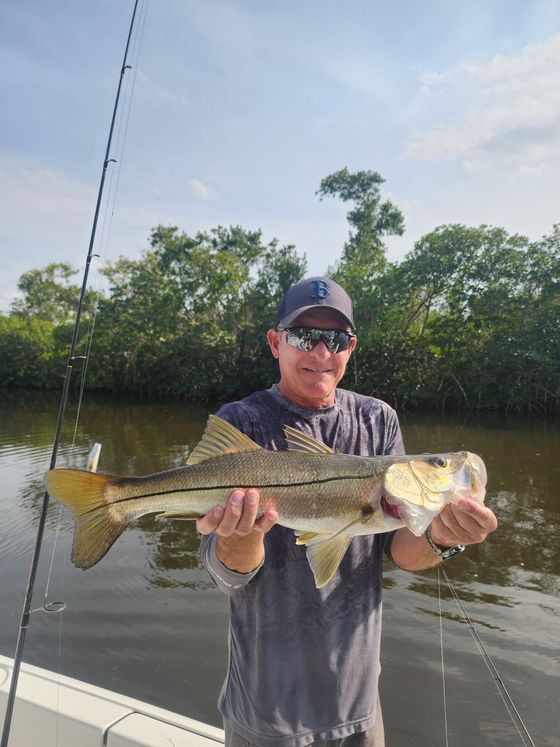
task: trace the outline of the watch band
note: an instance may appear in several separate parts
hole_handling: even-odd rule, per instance
[[[430,527],[429,525],[424,534],[424,536],[428,544],[434,553],[444,561],[449,559],[462,552],[465,550],[465,546],[460,544],[456,546],[448,548],[439,545],[432,539]]]

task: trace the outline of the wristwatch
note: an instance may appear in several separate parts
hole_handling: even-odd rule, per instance
[[[432,539],[430,527],[429,525],[424,534],[424,536],[428,544],[434,553],[444,561],[449,559],[462,552],[465,550],[465,546],[461,544],[448,548],[439,545]]]

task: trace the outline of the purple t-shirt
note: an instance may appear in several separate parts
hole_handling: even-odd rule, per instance
[[[375,723],[381,628],[383,551],[390,542],[392,533],[354,537],[334,577],[321,589],[316,589],[303,546],[296,545],[293,530],[277,525],[265,536],[265,561],[249,575],[229,571],[215,556],[215,534],[202,539],[201,554],[204,564],[220,589],[230,597],[229,666],[218,704],[221,713],[236,733],[263,747],[301,747],[320,740],[335,740],[372,727]],[[220,408],[218,414],[265,448],[279,451],[287,448],[282,428],[285,424],[300,429],[342,453],[368,456],[405,453],[395,410],[382,401],[337,388],[334,407],[308,410],[288,400],[276,386]]]

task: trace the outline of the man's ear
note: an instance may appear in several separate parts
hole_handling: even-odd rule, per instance
[[[355,337],[351,339],[350,344],[350,348],[349,348],[351,353],[353,352],[357,344],[357,338]]]
[[[278,332],[274,329],[269,329],[267,333],[267,340],[273,356],[277,359],[279,356],[279,349],[280,337]]]

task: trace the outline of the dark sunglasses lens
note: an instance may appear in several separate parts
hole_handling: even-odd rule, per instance
[[[349,348],[352,336],[346,332],[341,330],[326,330],[315,328],[292,328],[287,330],[287,342],[303,351],[308,351],[312,349],[322,340],[330,352],[334,353],[343,351]]]

